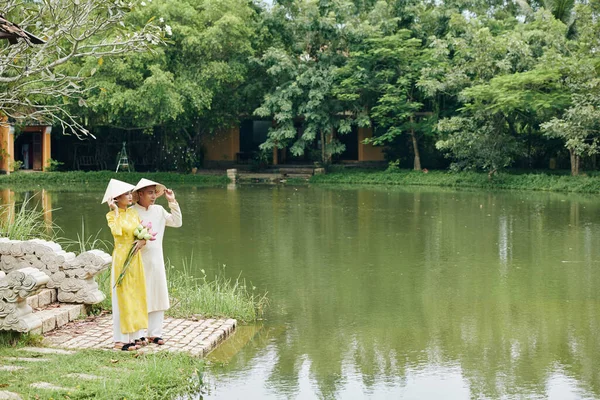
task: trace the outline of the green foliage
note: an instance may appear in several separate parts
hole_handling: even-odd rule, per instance
[[[572,106],[566,110],[562,118],[555,118],[541,125],[546,135],[549,137],[562,139],[571,155],[572,167],[572,174],[576,176],[579,172],[579,160],[581,157],[594,155],[599,153],[600,133],[600,79],[593,79],[590,81],[573,85]]]
[[[554,192],[587,193],[600,194],[600,176],[596,175],[573,177],[568,175],[567,171],[560,171],[555,174],[537,173],[517,173],[499,172],[495,175],[493,181],[489,179],[488,174],[471,171],[456,172],[434,171],[423,172],[403,170],[395,172],[358,170],[358,171],[345,170],[340,172],[329,173],[325,175],[315,175],[310,180],[311,184],[354,184],[414,186],[430,186],[460,188],[477,188],[493,190],[529,190]]]
[[[276,126],[269,130],[267,141],[261,145],[261,149],[271,149],[275,147],[289,147],[293,155],[302,155],[311,143],[318,140],[321,150],[321,162],[328,162],[333,154],[338,154],[344,150],[345,146],[335,139],[335,134],[345,134],[351,130],[348,119],[344,114],[347,110],[334,92],[337,78],[337,69],[343,65],[347,57],[349,42],[353,34],[352,28],[357,16],[353,5],[350,1],[332,2],[314,2],[305,0],[292,4],[275,5],[272,14],[286,22],[284,31],[289,37],[268,48],[257,61],[272,79],[261,105],[253,113],[262,117],[273,117]],[[301,119],[302,130],[297,130],[295,123]]]
[[[387,173],[393,173],[400,172],[400,166],[399,168],[400,160],[398,159],[394,161],[390,161],[386,170]]]
[[[47,161],[48,166],[45,169],[45,171],[50,172],[54,172],[59,170],[64,163],[53,159],[51,158],[50,157]]]
[[[22,168],[23,164],[23,161],[17,160],[11,160],[10,164],[10,168],[12,172],[14,172],[18,171]]]
[[[87,81],[89,93],[86,99],[88,107],[85,111],[91,124],[116,126],[128,128],[145,128],[149,134],[165,136],[169,154],[183,148],[189,150],[184,154],[175,155],[173,159],[184,158],[175,168],[180,171],[188,171],[198,163],[197,156],[200,152],[201,137],[225,129],[237,120],[240,114],[251,112],[255,103],[256,90],[249,90],[255,83],[246,79],[254,71],[249,59],[254,53],[258,38],[255,8],[249,2],[238,0],[188,0],[177,2],[155,0],[140,8],[130,16],[130,23],[140,26],[154,16],[168,27],[168,44],[151,53],[141,54],[130,54],[99,64],[94,60],[87,60],[87,68],[96,72]]]
[[[448,154],[454,161],[451,168],[456,170],[467,169],[483,169],[492,175],[498,170],[509,166],[520,151],[520,147],[515,138],[503,131],[504,120],[492,115],[478,123],[474,122],[474,118],[453,117],[439,122],[438,127],[440,132],[447,135],[445,139],[439,140],[436,144],[438,149]]]
[[[161,143],[163,156],[156,163],[158,168],[187,172],[201,163],[203,138],[221,134],[252,114],[275,122],[260,149],[286,148],[293,156],[329,164],[333,155],[346,151],[340,138],[357,127],[371,127],[375,134],[365,142],[390,147],[388,154],[407,154],[405,147],[410,145],[418,169],[419,149],[439,139],[437,149],[452,157],[456,164],[495,171],[519,160],[531,166],[535,154],[545,157],[538,166],[555,156],[556,138],[569,143],[561,156],[570,151],[587,158],[594,154],[593,127],[563,126],[561,121],[574,120],[586,110],[576,104],[577,96],[585,94],[584,84],[597,79],[600,68],[596,52],[600,45],[598,5],[568,0],[501,2],[455,0],[443,3],[380,1],[278,1],[269,6],[238,0],[155,0],[122,15],[127,29],[140,29],[153,20],[169,42],[146,53],[127,52],[114,57],[82,57],[60,66],[61,73],[85,75],[80,102],[60,105],[85,118],[90,127],[106,126],[142,130]],[[447,125],[462,124],[466,130],[460,132]]]
[[[41,184],[46,188],[61,188],[61,190],[82,190],[82,185],[104,186],[112,178],[122,180],[134,184],[136,184],[142,177],[166,184],[180,183],[202,185],[216,185],[225,184],[229,182],[228,178],[224,175],[185,174],[160,172],[158,173],[139,173],[135,172],[127,173],[116,173],[113,171],[71,171],[67,172],[51,172],[35,174],[22,174],[0,175],[0,187],[13,187],[17,184],[22,188],[39,188]]]

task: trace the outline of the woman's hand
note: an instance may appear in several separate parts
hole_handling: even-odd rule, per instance
[[[114,211],[118,211],[118,207],[116,203],[115,199],[111,198],[109,199],[108,199],[107,203],[110,209]]]
[[[142,239],[143,240],[137,240],[136,243],[134,251],[134,254],[138,252],[140,250],[145,246],[147,241]]]

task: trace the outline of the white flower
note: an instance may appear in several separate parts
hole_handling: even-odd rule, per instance
[[[143,1],[139,4],[142,6],[146,6],[147,4]]]
[[[172,34],[172,30],[170,26],[169,25],[165,25],[165,31],[167,34],[167,35],[171,36]]]
[[[164,18],[160,17],[159,20],[160,23],[164,23]]]

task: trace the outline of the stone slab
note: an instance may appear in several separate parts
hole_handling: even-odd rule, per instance
[[[192,355],[201,357],[207,354],[234,332],[238,321],[234,319],[197,319],[193,320],[166,318],[163,330],[164,345],[150,344],[142,348],[137,352],[148,353],[167,351],[187,352]],[[112,318],[110,314],[97,317],[89,317],[85,320],[79,320],[71,322],[45,335],[44,341],[49,347],[76,350],[84,348],[92,348],[119,351],[113,349],[112,332]]]
[[[72,391],[76,390],[72,388],[68,388],[57,386],[47,382],[35,382],[37,383],[32,383],[30,386],[37,389],[41,389],[59,391]]]
[[[85,307],[79,304],[68,304],[62,303],[59,305],[54,302],[53,306],[33,313],[34,316],[42,320],[41,332],[31,332],[45,334],[78,318],[85,312]]]
[[[73,373],[65,375],[65,377],[74,378],[84,380],[97,380],[104,379],[104,377],[94,375],[79,373]]]
[[[20,349],[22,351],[37,353],[44,354],[54,354],[67,355],[74,354],[77,352],[73,351],[52,348],[38,347],[25,347]]]
[[[4,365],[0,365],[0,371],[15,371],[20,370],[26,368],[22,366]],[[1,396],[0,398],[1,400]]]
[[[47,362],[50,360],[43,358],[38,358],[20,357],[3,357],[0,359],[10,361],[16,362],[14,361],[27,362]]]
[[[44,307],[52,303],[52,291],[55,291],[55,289],[45,289],[40,292],[40,293],[36,295],[38,298],[38,307]]]
[[[0,390],[0,400],[20,400],[22,399],[19,394],[7,391],[4,391]]]

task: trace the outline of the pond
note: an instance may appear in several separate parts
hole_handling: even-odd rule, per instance
[[[596,398],[600,396],[600,371],[595,364],[600,357],[600,204],[595,197],[527,192],[452,191],[420,188],[250,186],[207,188],[175,187],[184,215],[184,227],[166,231],[165,254],[176,268],[192,257],[193,272],[223,273],[234,279],[240,274],[260,291],[268,291],[271,306],[262,325],[241,327],[233,338],[210,356],[211,366],[206,377],[209,392],[203,398],[362,398],[447,399],[488,398]],[[101,237],[109,239],[104,216],[108,208],[100,205],[101,191],[45,192],[46,202],[51,202],[53,221],[64,230],[63,236],[75,237],[83,219],[90,234],[102,229]]]

